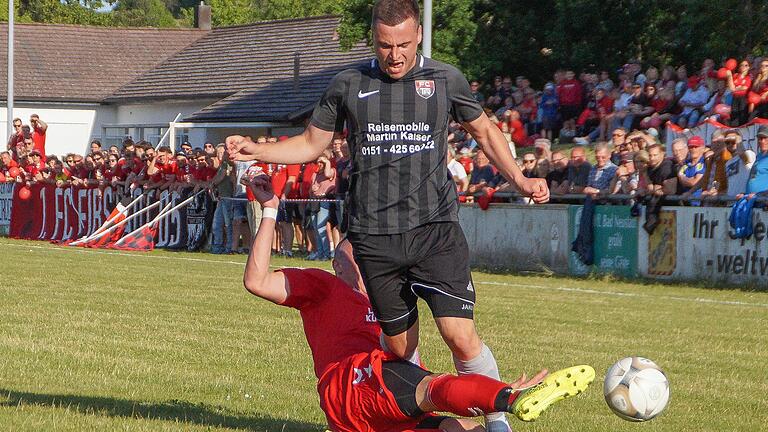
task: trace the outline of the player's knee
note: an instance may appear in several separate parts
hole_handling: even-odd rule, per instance
[[[454,355],[459,358],[464,360],[473,358],[478,356],[482,349],[482,342],[477,334],[474,330],[470,331],[459,331],[444,335],[444,339]]]

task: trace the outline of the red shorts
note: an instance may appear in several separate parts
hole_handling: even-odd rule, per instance
[[[328,367],[318,383],[318,392],[320,396],[320,405],[326,415],[329,427],[335,432],[402,432],[406,431],[423,432],[430,431],[423,429],[415,430],[416,425],[433,414],[425,414],[417,418],[409,417],[402,413],[394,397],[384,384],[382,372],[382,361],[399,359],[378,349],[372,352],[356,354]]]

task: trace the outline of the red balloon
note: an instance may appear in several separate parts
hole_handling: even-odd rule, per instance
[[[6,177],[4,173],[0,172],[0,183],[2,183],[6,181]]]
[[[8,173],[10,177],[14,178],[18,177],[21,173],[18,167],[11,167],[8,171]]]
[[[757,105],[763,102],[761,96],[758,94],[753,92],[749,92],[747,98],[749,103],[752,104]]]
[[[727,60],[725,64],[725,68],[731,71],[734,71],[737,67],[738,63],[736,59],[731,58]]]
[[[28,187],[24,186],[19,190],[18,194],[20,199],[23,200],[28,200],[31,196],[31,191]]]
[[[727,77],[728,69],[726,68],[720,68],[717,72],[717,78],[721,80],[725,80]]]

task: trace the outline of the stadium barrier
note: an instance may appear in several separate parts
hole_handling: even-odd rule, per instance
[[[13,238],[65,242],[91,235],[106,221],[114,207],[123,199],[133,200],[138,198],[132,211],[136,212],[159,201],[160,205],[126,223],[125,231],[130,232],[140,227],[157,216],[160,209],[170,203],[173,207],[192,195],[192,188],[179,192],[133,189],[127,197],[121,188],[106,187],[101,189],[73,187],[57,187],[53,185],[35,184],[30,186],[31,195],[26,199],[20,198],[18,188],[9,193],[13,198],[9,201],[0,194],[0,202],[3,206],[3,212],[10,212],[11,216],[8,225],[8,236]],[[205,243],[213,214],[213,202],[208,193],[200,193],[189,205],[178,208],[159,219],[155,248],[199,250]],[[6,202],[10,202],[10,209],[5,209]],[[0,193],[8,192],[0,188]]]
[[[637,216],[633,216],[629,205],[597,205],[593,219],[593,265],[585,266],[570,248],[579,231],[583,205],[551,204],[543,206],[509,203],[495,203],[486,211],[476,204],[462,205],[458,215],[469,245],[472,266],[521,271],[549,272],[566,275],[583,275],[591,272],[608,273],[629,277],[641,276],[663,280],[708,280],[733,284],[749,282],[764,283],[768,274],[768,212],[756,208],[753,212],[753,234],[745,239],[736,239],[729,225],[730,207],[661,207],[658,225],[651,235],[642,228],[645,218],[645,209]],[[31,185],[31,197],[22,200],[13,184],[0,184],[0,234],[16,238],[64,242],[90,235],[102,225],[118,202],[136,201],[133,213],[157,203],[161,204],[126,223],[126,232],[131,232],[156,217],[160,207],[174,206],[192,196],[192,189],[176,192],[134,189],[125,197],[121,188],[92,189],[46,185]],[[204,245],[209,232],[215,204],[208,193],[199,193],[188,206],[182,206],[159,219],[155,248],[198,250]],[[584,199],[575,195],[560,198]],[[684,197],[666,197],[671,201]]]

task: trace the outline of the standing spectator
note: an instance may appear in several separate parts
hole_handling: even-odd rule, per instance
[[[336,190],[337,198],[344,199],[349,190],[350,182],[351,161],[349,153],[349,146],[344,136],[339,136],[334,142],[334,153],[336,157],[337,183]],[[343,232],[345,230],[344,219],[344,202],[336,201],[336,208],[337,220]]]
[[[746,193],[752,196],[759,194],[764,195],[768,190],[768,127],[764,126],[760,126],[757,133],[758,145],[758,149],[755,162],[750,172],[750,178],[747,184]]]
[[[330,154],[324,154],[317,159],[318,169],[312,178],[311,195],[313,199],[327,200],[335,192],[336,178],[336,173],[329,159]],[[332,254],[330,244],[327,228],[327,224],[329,219],[331,206],[329,202],[324,201],[319,203],[319,209],[313,216],[313,222],[317,235],[316,251],[308,256],[308,260],[327,260],[332,258]]]
[[[739,64],[738,70],[734,73],[728,70],[726,79],[728,89],[732,92],[733,98],[731,106],[731,120],[730,125],[735,126],[744,125],[748,120],[749,115],[747,95],[752,84],[752,78],[749,72],[750,66],[749,61],[743,59]]]
[[[232,213],[233,203],[231,199],[234,192],[234,186],[232,180],[232,176],[233,166],[224,150],[216,175],[211,180],[214,198],[217,202],[212,225],[212,239],[211,252],[215,254],[223,254],[230,253],[233,235],[233,228],[232,224],[234,217]]]
[[[230,239],[230,251],[234,253],[243,254],[249,252],[248,247],[251,243],[251,233],[247,210],[248,204],[246,189],[241,183],[241,179],[252,163],[248,162],[236,162],[232,173],[234,190],[232,202],[232,235]],[[243,245],[241,248],[240,243],[241,236],[243,240]]]
[[[613,90],[615,86],[613,82],[610,78],[610,73],[604,70],[600,72],[599,81],[595,88],[598,89],[602,89],[607,95]]]
[[[750,172],[756,159],[756,155],[754,151],[744,147],[741,136],[738,130],[733,129],[726,132],[725,141],[728,150],[733,156],[725,165],[725,170],[727,178],[727,195],[733,197],[746,192],[747,183],[750,178]],[[764,130],[764,134],[768,135],[768,130]],[[761,133],[759,128],[757,134]]]
[[[102,145],[101,141],[97,139],[93,139],[90,144],[90,153],[93,154],[91,153],[101,152],[102,150]]]
[[[587,184],[583,191],[586,194],[594,196],[610,192],[611,183],[615,176],[618,167],[610,161],[610,151],[607,145],[602,144],[595,147],[595,153],[596,165],[592,167],[589,172]]]
[[[552,152],[551,163],[552,168],[546,177],[546,180],[549,188],[553,193],[564,194],[566,189],[560,186],[567,180],[568,166],[568,159],[564,153],[560,151]]]
[[[37,114],[32,114],[30,117],[30,124],[32,131],[32,139],[34,142],[34,147],[41,155],[43,162],[45,162],[46,152],[45,153],[46,134],[48,127],[46,123],[41,120]]]
[[[555,85],[551,83],[547,83],[544,88],[544,92],[541,96],[541,100],[538,108],[538,112],[541,113],[542,133],[543,137],[547,139],[552,140],[554,136],[554,132],[557,130],[558,126],[559,99],[555,91]]]
[[[223,146],[223,143],[218,145],[219,146],[214,147],[213,143],[210,142],[206,142],[203,147],[203,151],[208,155],[210,156],[217,155],[218,149],[219,148]]]
[[[565,79],[557,86],[557,94],[560,106],[560,112],[563,123],[563,128],[572,138],[576,129],[576,119],[581,112],[582,104],[582,86],[580,82],[575,79],[575,73],[571,70],[565,71]]]
[[[13,124],[14,132],[10,136],[8,140],[7,147],[8,150],[15,150],[18,144],[23,143],[24,137],[22,130],[23,124],[20,118],[13,119]]]
[[[193,146],[187,141],[185,141],[181,144],[180,149],[180,153],[182,153],[188,157],[192,155]]]
[[[690,195],[697,197],[701,195],[701,190],[694,191],[693,188],[703,178],[706,167],[706,162],[704,156],[706,149],[704,139],[699,136],[693,136],[687,140],[689,156],[681,167],[678,173],[678,184],[683,187],[678,189],[684,194],[690,192]]]

